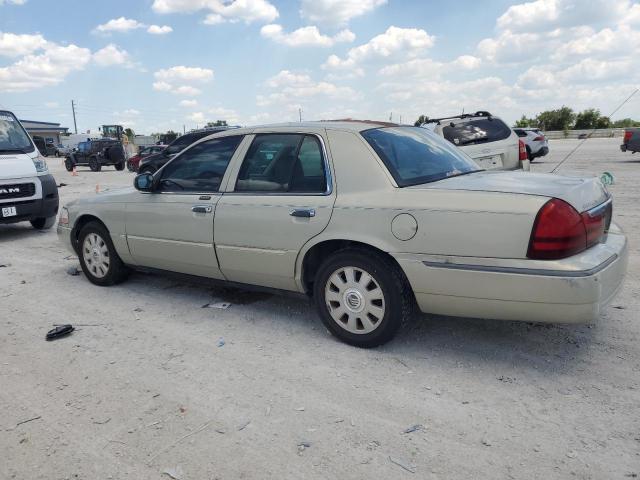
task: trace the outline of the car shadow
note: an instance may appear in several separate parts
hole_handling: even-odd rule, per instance
[[[8,241],[22,240],[28,238],[39,235],[48,233],[52,230],[36,230],[27,222],[19,222],[21,223],[5,224],[0,225],[0,243]]]

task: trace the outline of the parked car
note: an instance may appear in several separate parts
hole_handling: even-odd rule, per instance
[[[231,127],[216,127],[193,131],[181,136],[177,138],[164,149],[158,153],[150,155],[144,158],[139,162],[138,171],[141,173],[154,173],[157,171],[172,158],[194,142],[210,134],[226,130]]]
[[[0,224],[29,221],[35,229],[48,229],[54,225],[59,205],[59,199],[56,181],[50,173],[45,160],[36,147],[33,141],[14,114],[8,111],[0,111]]]
[[[311,295],[325,326],[337,337],[353,346],[370,347],[389,341],[417,307],[425,313],[511,320],[570,323],[594,320],[619,289],[625,275],[628,254],[626,237],[612,221],[612,199],[599,179],[519,172],[485,171],[464,152],[425,128],[361,122],[312,122],[230,130],[205,137],[180,153],[155,174],[139,174],[131,188],[75,201],[63,207],[57,231],[62,242],[77,255],[88,281],[104,287],[124,281],[131,269],[160,270]]]
[[[88,165],[93,172],[99,172],[104,165],[114,165],[116,170],[124,170],[125,166],[125,157],[124,150],[120,141],[114,139],[103,138],[80,142],[77,148],[66,156],[65,163],[65,167],[68,171],[72,171],[74,167],[79,165],[84,166]]]
[[[513,128],[514,131],[520,139],[524,142],[526,149],[528,159],[532,161],[536,158],[546,156],[549,152],[548,140],[546,138],[544,134],[540,129],[534,128]]]
[[[57,157],[66,157],[67,154],[71,153],[72,149],[69,147],[62,144],[56,144],[55,147],[55,151],[54,155]]]
[[[154,145],[147,147],[141,148],[139,152],[135,155],[131,157],[127,160],[127,167],[129,171],[137,173],[141,159],[149,156],[155,154],[162,152],[166,147],[166,145]]]
[[[513,170],[522,168],[527,164],[523,164],[520,152],[519,139],[515,132],[502,120],[486,111],[479,111],[474,113],[435,119],[430,119],[427,123],[434,123],[435,127],[433,131],[458,147],[483,167],[487,169],[496,169]]]
[[[625,133],[623,138],[623,142],[620,147],[622,152],[630,151],[633,153],[640,151],[640,128],[630,128],[625,130]]]

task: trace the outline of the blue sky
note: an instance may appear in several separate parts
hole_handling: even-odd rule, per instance
[[[594,106],[607,114],[640,84],[640,62],[630,57],[640,49],[640,4],[633,0],[536,0],[529,2],[459,0],[452,9],[449,3],[401,0],[114,0],[107,2],[60,0],[0,0],[0,107],[12,109],[22,118],[60,122],[72,128],[70,100],[77,101],[78,130],[94,129],[100,124],[121,123],[141,133],[192,128],[220,118],[240,125],[297,120],[300,108],[304,119],[363,118],[413,121],[421,112],[433,117],[480,109],[488,110],[509,120],[565,104],[580,109]],[[640,93],[615,116],[640,118]]]

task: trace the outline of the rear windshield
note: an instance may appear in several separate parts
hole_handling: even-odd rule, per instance
[[[483,170],[472,159],[437,135],[421,127],[387,127],[363,131],[361,134],[382,160],[400,187],[408,186],[431,182],[455,176],[476,172]]]
[[[17,152],[30,152],[34,151],[34,147],[28,135],[16,118],[11,112],[4,111],[0,111],[0,153]]]
[[[511,134],[511,130],[502,120],[495,118],[480,118],[453,125],[447,125],[443,127],[443,136],[452,143],[458,146],[477,144],[502,140],[508,138]]]

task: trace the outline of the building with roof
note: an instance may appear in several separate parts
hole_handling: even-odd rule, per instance
[[[44,137],[46,143],[61,144],[61,136],[68,135],[68,127],[60,127],[60,123],[36,121],[20,119],[20,121],[31,137],[36,136]]]

